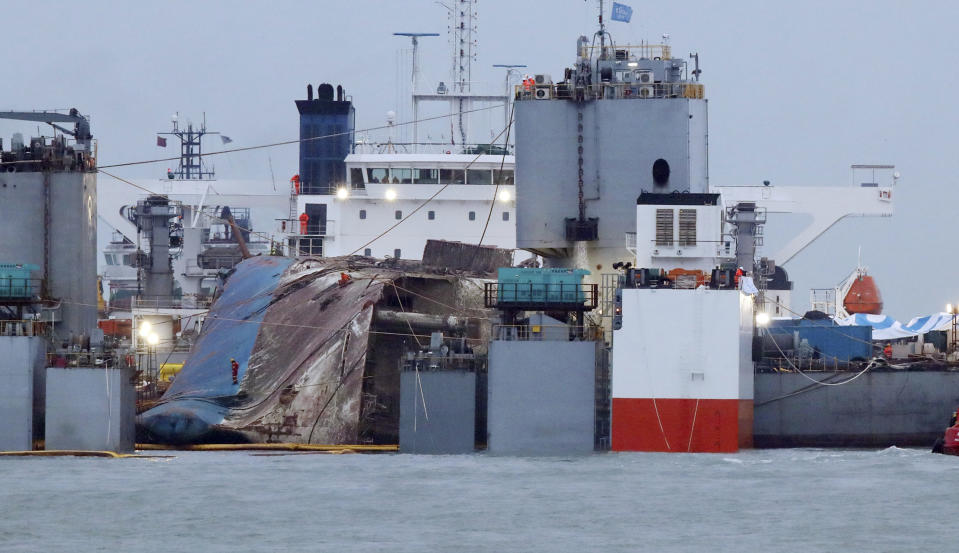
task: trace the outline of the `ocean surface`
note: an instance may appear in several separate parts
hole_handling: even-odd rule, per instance
[[[712,552],[959,551],[959,458],[932,454],[925,450],[892,448],[883,450],[757,450],[734,454],[640,454],[604,453],[572,458],[512,458],[481,455],[457,456],[273,454],[238,452],[168,452],[173,458],[156,459],[46,458],[0,458],[0,551],[141,552],[363,551],[402,552],[542,551],[547,552],[623,551]]]

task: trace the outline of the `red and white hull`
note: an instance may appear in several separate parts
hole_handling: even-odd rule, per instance
[[[753,400],[753,368],[751,358],[753,299],[735,290],[624,289],[622,303],[623,325],[614,333],[612,379],[613,386],[611,448],[615,451],[691,452],[732,452],[752,446]]]

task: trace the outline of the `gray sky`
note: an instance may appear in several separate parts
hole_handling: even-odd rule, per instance
[[[710,172],[712,184],[752,184],[767,179],[776,184],[849,185],[851,163],[895,163],[902,174],[893,219],[846,220],[787,266],[796,282],[794,306],[806,306],[807,288],[832,286],[854,267],[858,248],[885,296],[887,313],[904,321],[959,301],[958,259],[950,255],[952,206],[959,206],[955,129],[959,127],[956,23],[959,7],[955,2],[838,1],[774,2],[764,1],[644,2],[624,0],[634,8],[633,22],[609,24],[615,41],[657,40],[669,32],[676,56],[699,50],[710,111]],[[155,147],[155,132],[168,130],[173,111],[198,122],[205,110],[210,129],[223,131],[240,147],[297,138],[297,114],[292,100],[305,97],[305,83],[342,82],[357,104],[357,128],[381,125],[386,111],[397,108],[396,53],[409,42],[390,35],[396,31],[440,32],[442,37],[422,40],[423,83],[447,78],[446,10],[429,0],[313,1],[307,2],[55,2],[7,4],[0,12],[4,54],[0,84],[0,109],[78,108],[91,116],[101,164],[164,157],[175,152]],[[532,71],[559,75],[573,59],[576,36],[594,31],[594,0],[479,0],[479,50],[474,79],[501,87],[502,74],[493,63],[526,63]],[[281,183],[296,171],[296,145],[215,158],[220,178],[269,178],[268,156]],[[767,226],[768,254],[790,233],[790,225]],[[127,177],[160,176],[170,163],[120,170]],[[1,122],[0,134],[7,142],[12,132],[36,133],[29,125]]]

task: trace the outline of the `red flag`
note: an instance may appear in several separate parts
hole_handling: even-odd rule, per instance
[[[167,145],[167,139],[164,137],[157,136],[157,140],[156,143],[158,147],[164,147],[164,149]]]

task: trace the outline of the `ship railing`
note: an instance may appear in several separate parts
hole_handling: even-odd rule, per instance
[[[34,320],[0,320],[0,336],[46,336],[49,325],[49,322]]]
[[[286,234],[292,237],[325,237],[334,234],[334,228],[335,220],[328,220],[322,224],[315,224],[307,223],[306,232],[302,232],[301,220],[295,219],[278,219],[279,224],[278,227],[279,232]]]
[[[0,304],[4,300],[27,299],[33,298],[39,295],[42,288],[42,279],[38,278],[4,277],[0,277]]]
[[[487,282],[484,288],[484,300],[486,308],[526,310],[551,310],[584,311],[595,309],[598,304],[598,288],[597,284],[583,283],[546,282],[530,283]]]
[[[47,354],[47,366],[61,368],[104,368],[123,367],[127,366],[124,359],[116,356],[109,352],[97,351],[67,351],[63,352],[53,352]]]
[[[212,298],[191,294],[186,294],[179,298],[171,297],[144,297],[142,296],[134,297],[131,302],[133,308],[149,310],[168,309],[208,309],[212,304]]]
[[[546,325],[524,324],[493,324],[492,329],[492,339],[502,341],[602,341],[605,335],[604,329],[600,326],[590,324],[584,325]]]
[[[649,242],[655,247],[693,247],[701,245],[718,244],[724,244],[726,240],[701,240],[693,238],[691,239],[650,239]]]
[[[581,94],[583,99],[591,100],[606,99],[661,99],[670,98],[705,99],[704,85],[699,83],[679,82],[670,82],[643,84],[636,82],[605,82],[578,87],[573,83],[565,83],[536,85],[528,89],[522,85],[515,86],[514,99],[520,101],[529,100],[578,99]]]
[[[836,289],[810,289],[810,307],[812,311],[819,311],[828,315],[836,315]]]

